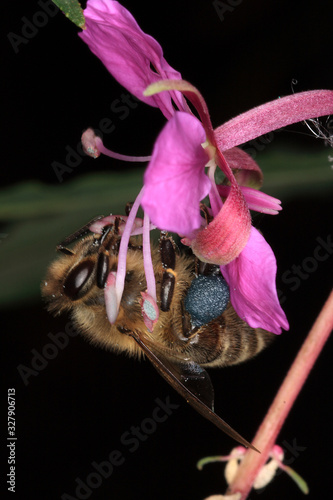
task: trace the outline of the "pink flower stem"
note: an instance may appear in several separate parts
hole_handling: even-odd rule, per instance
[[[257,453],[251,450],[247,451],[245,457],[238,470],[236,477],[230,485],[227,491],[228,496],[237,492],[241,493],[240,500],[245,500],[250,492],[253,483],[260,469],[264,465],[275,442],[278,434],[286,418],[308,375],[321,351],[333,328],[333,290],[329,296],[286,376],[267,414],[258,430],[256,435],[252,443],[262,453]]]

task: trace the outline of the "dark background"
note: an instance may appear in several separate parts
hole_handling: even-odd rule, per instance
[[[214,463],[200,472],[194,467],[198,459],[208,455],[227,454],[235,444],[192,410],[157,374],[147,362],[137,362],[93,347],[80,337],[70,338],[67,346],[29,377],[26,386],[18,371],[19,364],[31,369],[34,355],[51,343],[49,335],[63,332],[69,319],[48,316],[37,290],[48,262],[53,258],[55,243],[95,215],[117,210],[140,189],[141,169],[107,159],[79,159],[77,165],[59,181],[51,164],[56,161],[66,165],[67,146],[76,150],[83,128],[98,125],[103,118],[112,118],[116,129],[104,140],[111,148],[126,154],[148,154],[164,119],[158,111],[141,104],[123,120],[110,107],[124,92],[76,35],[77,30],[61,13],[49,17],[45,25],[15,50],[6,36],[9,32],[22,36],[22,26],[42,9],[37,2],[3,2],[2,139],[1,248],[3,360],[2,414],[6,415],[6,396],[9,386],[16,389],[17,464],[16,498],[60,499],[62,494],[75,495],[76,477],[84,481],[94,469],[92,463],[105,461],[113,450],[120,450],[126,460],[86,498],[99,499],[148,498],[202,498],[225,490],[222,466]],[[251,0],[224,2],[231,8],[220,18],[212,2],[175,0],[164,2],[124,1],[142,28],[161,43],[167,61],[198,88],[205,97],[215,126],[250,108],[294,91],[332,87],[332,4],[328,1],[278,1]],[[215,388],[217,413],[250,440],[253,435],[332,286],[332,250],[294,289],[282,276],[296,265],[302,268],[318,246],[318,237],[325,241],[332,235],[332,185],[328,150],[322,141],[316,141],[302,124],[277,135],[264,151],[257,151],[256,159],[264,169],[267,161],[269,194],[282,198],[284,209],[278,217],[256,216],[254,220],[276,252],[279,267],[278,286],[291,327],[261,357],[242,366],[210,372]],[[330,460],[332,419],[330,353],[327,345],[282,429],[277,443],[286,448],[286,461],[310,483],[310,498],[319,498],[331,489]],[[152,416],[158,398],[180,405],[133,453],[119,441],[123,434]],[[302,494],[284,473],[257,498],[302,498]],[[92,174],[110,176],[104,198],[97,192],[90,200],[79,186]],[[292,180],[285,174],[297,161],[312,161],[313,169]],[[316,157],[328,174],[318,182]],[[283,153],[277,169],[270,171],[270,156],[277,158]],[[5,428],[1,444],[6,456]],[[295,442],[303,450],[289,451]],[[118,178],[124,183],[118,193]]]

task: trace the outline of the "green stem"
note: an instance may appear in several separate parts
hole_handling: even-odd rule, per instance
[[[333,290],[329,296],[286,376],[267,414],[258,430],[252,444],[262,452],[259,454],[251,450],[247,451],[245,457],[240,466],[235,478],[228,488],[227,495],[234,494],[237,492],[241,494],[240,500],[245,500],[250,492],[253,483],[261,467],[266,463],[269,454],[276,440],[278,434],[285,420],[309,373],[321,351],[333,328]]]

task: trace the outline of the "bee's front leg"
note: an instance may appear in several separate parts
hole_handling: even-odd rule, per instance
[[[159,243],[159,247],[163,271],[162,278],[160,297],[161,303],[160,305],[161,311],[165,312],[169,311],[172,300],[173,297],[176,279],[176,273],[175,269],[176,263],[176,255],[175,244],[172,238],[167,236],[167,232],[161,232]]]
[[[105,286],[110,269],[110,249],[112,246],[112,252],[118,251],[120,242],[119,237],[119,229],[120,219],[116,218],[113,224],[109,224],[103,227],[102,234],[100,238],[95,240],[95,244],[99,246],[98,254],[97,265],[96,279],[98,288],[103,289]]]

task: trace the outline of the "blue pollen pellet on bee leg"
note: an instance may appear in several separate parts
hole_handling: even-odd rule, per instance
[[[229,288],[226,282],[222,276],[200,275],[193,280],[188,290],[184,301],[185,309],[191,316],[192,327],[199,327],[208,323],[222,314],[226,308],[230,298]]]

